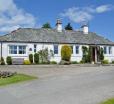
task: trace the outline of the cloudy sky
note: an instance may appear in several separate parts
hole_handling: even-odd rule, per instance
[[[56,19],[59,18],[61,18],[63,23],[63,27],[69,22],[70,22],[75,30],[79,29],[85,20],[86,21],[89,23],[89,27],[90,31],[95,32],[104,37],[114,41],[114,0],[0,0],[0,34],[2,35],[7,33],[18,28],[23,27],[25,28],[28,27],[40,28],[42,25],[43,24],[47,22],[50,22],[53,28],[55,28]]]

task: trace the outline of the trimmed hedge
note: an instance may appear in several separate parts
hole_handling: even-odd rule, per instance
[[[12,58],[9,56],[7,56],[6,61],[8,65],[12,65]]]
[[[68,61],[70,61],[71,57],[72,51],[71,47],[68,45],[64,45],[63,47],[62,45],[61,54],[61,60]]]
[[[29,59],[30,63],[33,63],[33,54],[29,54]]]
[[[108,60],[104,60],[103,59],[102,64],[109,64],[109,61]]]
[[[57,64],[57,62],[55,61],[51,61],[50,64]]]
[[[28,60],[24,60],[24,65],[30,65],[32,63]]]
[[[39,55],[40,54],[36,53],[34,55],[34,62],[35,64],[39,64]]]

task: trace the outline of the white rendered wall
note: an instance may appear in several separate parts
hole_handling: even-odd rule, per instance
[[[3,43],[2,48],[3,46],[2,51],[2,55],[4,58],[5,60],[7,56],[11,56],[13,58],[21,58],[28,59],[29,54],[34,54],[34,44],[37,45],[37,49],[36,47],[37,52],[40,50],[47,48],[49,49],[47,50],[53,50],[54,52],[54,44],[47,44],[33,43]],[[26,50],[26,54],[22,55],[18,54],[11,55],[13,54],[9,54],[9,45],[26,45],[27,46]],[[82,58],[82,47],[80,44],[79,49],[79,54],[76,54],[75,50],[75,46],[77,45],[72,45],[73,47],[73,53],[75,54],[72,54],[71,61],[78,61],[79,62]],[[58,54],[55,54],[54,57],[51,57],[50,61],[55,61],[59,63],[61,60],[61,48],[64,44],[63,45],[61,44],[59,45],[58,46],[58,51],[59,49]],[[31,47],[32,51],[29,50]]]
[[[114,46],[112,46],[112,54],[109,54],[108,52],[108,48],[107,49],[107,54],[104,54],[104,60],[108,60],[110,62],[114,61]],[[100,46],[103,48],[104,46]],[[108,46],[107,46],[105,47],[110,47]]]

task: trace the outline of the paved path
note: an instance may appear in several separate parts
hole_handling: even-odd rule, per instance
[[[54,67],[45,67],[37,68],[37,66],[29,66],[29,68],[32,67],[32,69],[28,69],[28,67],[26,68],[25,66],[23,69],[24,71],[22,72],[26,73],[40,76],[39,80],[35,80],[30,82],[22,83],[14,85],[11,85],[3,88],[2,86],[0,89],[0,104],[99,104],[97,103],[107,98],[114,97],[114,68],[113,66],[107,67],[77,67],[71,66],[58,68]],[[16,70],[22,70],[22,66],[18,66],[18,69],[17,68],[13,68],[14,66],[10,67],[11,68],[5,67],[0,67],[1,68],[0,70],[7,70],[7,68],[10,70],[14,71]],[[42,74],[43,77],[42,78],[40,74]],[[26,71],[29,70],[28,72]]]

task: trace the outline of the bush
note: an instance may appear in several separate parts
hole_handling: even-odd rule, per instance
[[[55,61],[51,61],[50,64],[57,64],[57,62]]]
[[[65,61],[70,61],[71,57],[72,51],[71,47],[67,45],[63,45],[65,46],[62,46],[61,53],[61,59]]]
[[[112,64],[114,64],[114,61],[112,61]]]
[[[29,54],[29,59],[30,63],[33,63],[33,54]]]
[[[84,64],[85,63],[82,59],[80,62],[80,64]]]
[[[100,48],[100,60],[103,61],[104,59],[104,52],[103,48]]]
[[[78,64],[78,62],[76,61],[72,61],[71,64]]]
[[[12,65],[12,59],[9,55],[6,59],[6,61],[8,65]]]
[[[1,65],[5,65],[5,62],[3,57],[1,57]]]
[[[47,65],[51,63],[48,61],[46,62],[41,62],[38,64],[42,64]]]
[[[24,60],[24,65],[30,65],[32,63],[28,60]]]
[[[104,60],[103,59],[102,64],[109,64],[109,61],[108,60]]]
[[[37,64],[39,63],[39,55],[40,54],[36,53],[34,55],[34,63]]]

